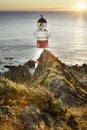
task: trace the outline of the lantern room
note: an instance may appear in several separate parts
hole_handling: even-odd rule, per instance
[[[44,16],[40,15],[41,17],[38,21],[37,24],[37,30],[39,30],[46,31],[47,29],[47,22],[43,17]]]

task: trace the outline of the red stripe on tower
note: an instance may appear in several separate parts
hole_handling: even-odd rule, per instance
[[[37,40],[37,48],[47,48],[48,46],[48,40]]]

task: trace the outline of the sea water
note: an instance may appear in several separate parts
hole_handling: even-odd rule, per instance
[[[34,36],[34,31],[36,30],[37,26],[37,22],[40,17],[40,14],[42,14],[47,21],[47,27],[49,31],[50,33],[51,31],[51,36],[49,39],[49,46],[47,49],[49,50],[57,57],[63,62],[69,65],[80,64],[78,65],[85,63],[87,64],[87,14],[84,14],[72,12],[0,12],[0,71],[4,71],[4,65],[17,65],[22,64],[26,62],[30,59],[34,60],[38,58],[43,50],[36,47],[36,40]]]

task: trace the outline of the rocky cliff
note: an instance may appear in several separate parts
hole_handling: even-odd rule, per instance
[[[84,66],[78,69],[79,68],[75,66],[71,67],[68,66],[63,63],[49,51],[44,49],[39,58],[39,63],[33,75],[30,74],[29,70],[29,66],[34,66],[35,62],[30,63],[30,61],[21,66],[22,65],[20,65],[16,67],[10,67],[10,70],[2,75],[1,74],[0,81],[0,130],[8,130],[6,129],[13,130],[86,130],[87,128],[87,87],[78,77],[83,70]],[[84,72],[82,78],[83,80],[84,78]],[[86,77],[86,72],[85,74],[85,79]],[[86,70],[86,65],[85,68]]]
[[[59,98],[65,103],[71,105],[80,105],[86,103],[87,103],[87,87],[85,85],[81,84],[78,80],[71,72],[66,65],[61,62],[58,58],[53,55],[50,51],[44,50],[41,55],[39,59],[37,60],[39,60],[39,64],[36,69],[33,77],[33,79],[34,77],[36,84],[37,82],[42,85],[48,89],[52,92],[54,93],[55,97]]]

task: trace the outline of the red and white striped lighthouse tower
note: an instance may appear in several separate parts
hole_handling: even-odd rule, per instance
[[[37,40],[37,48],[47,48],[48,46],[48,39],[50,36],[50,34],[47,29],[47,21],[42,17],[44,16],[40,15],[41,17],[37,22],[37,29],[34,34]]]

